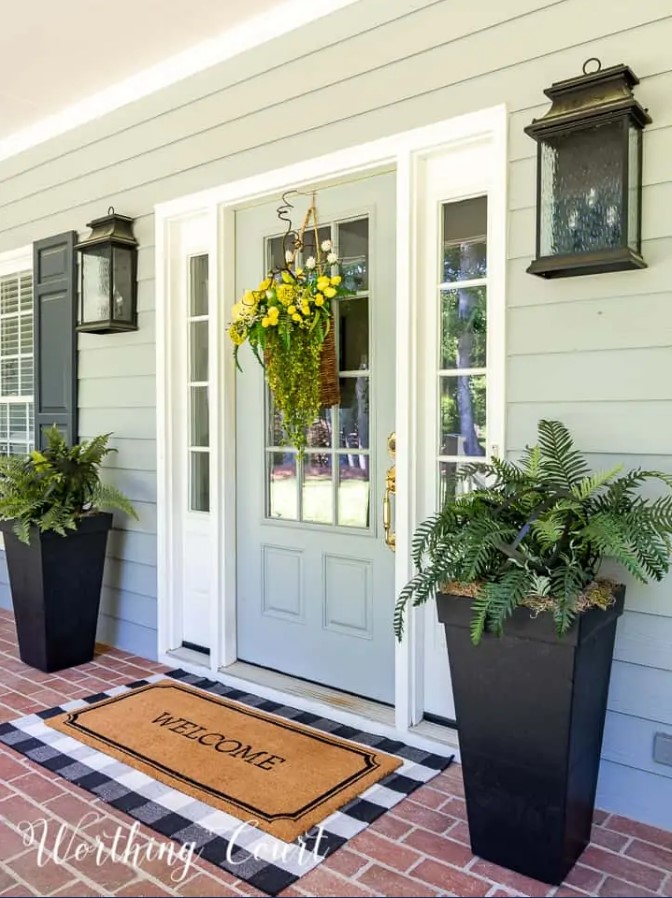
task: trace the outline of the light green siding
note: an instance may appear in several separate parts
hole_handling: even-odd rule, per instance
[[[87,221],[113,206],[138,220],[140,331],[128,335],[80,337],[80,435],[113,430],[120,454],[112,461],[114,482],[136,499],[141,522],[117,521],[106,572],[101,635],[135,651],[155,652],[156,539],[155,306],[164,299],[154,295],[153,204],[309,157],[504,102],[509,110],[509,197],[507,299],[507,449],[513,454],[533,438],[538,417],[559,417],[569,425],[598,467],[622,457],[626,464],[672,469],[672,176],[669,161],[672,148],[672,9],[668,0],[593,0],[515,0],[468,3],[458,0],[360,0],[354,6],[139,101],[0,164],[0,252],[68,229],[83,231]],[[605,65],[627,62],[643,80],[636,94],[654,117],[644,139],[643,253],[650,266],[647,270],[546,282],[524,273],[534,250],[534,143],[522,133],[524,125],[548,108],[542,90],[555,80],[579,74],[585,58],[598,55]],[[599,802],[660,824],[672,826],[672,770],[651,761],[652,733],[672,730],[672,587],[667,583],[646,588],[628,584],[627,612],[619,628]]]

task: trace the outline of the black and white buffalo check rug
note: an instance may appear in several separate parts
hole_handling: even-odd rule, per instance
[[[193,844],[197,853],[209,862],[271,895],[275,895],[292,884],[408,795],[449,766],[453,758],[433,754],[388,738],[360,731],[331,720],[262,698],[180,670],[175,670],[125,685],[0,725],[0,742],[91,793],[110,806],[122,811],[158,833],[183,845]],[[226,813],[156,780],[142,772],[47,726],[46,719],[166,678],[170,678],[264,711],[400,757],[403,762],[394,772],[327,817],[307,834],[288,844]]]

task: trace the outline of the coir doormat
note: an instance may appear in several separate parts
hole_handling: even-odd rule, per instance
[[[401,759],[320,731],[166,678],[146,686],[49,719],[48,725],[202,801],[242,819],[256,821],[260,829],[289,842],[401,765]]]
[[[181,845],[194,846],[199,857],[268,894],[275,895],[290,886],[394,806],[450,765],[453,758],[431,753],[389,738],[367,732],[179,670],[161,674],[47,710],[0,724],[0,742],[83,789],[109,805]],[[213,806],[212,799],[202,800],[112,756],[108,748],[101,750],[48,725],[50,719],[86,708],[108,698],[125,695],[166,678],[238,704],[375,750],[376,754],[391,755],[400,760],[402,765],[326,816],[308,831],[290,843],[258,829],[256,825]],[[173,734],[184,742],[184,734]]]

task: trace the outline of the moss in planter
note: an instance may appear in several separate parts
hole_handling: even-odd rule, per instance
[[[605,610],[616,603],[616,591],[620,585],[615,581],[605,578],[598,578],[592,582],[577,596],[575,608],[576,613],[582,613],[593,608],[598,608]],[[483,582],[469,583],[464,583],[453,581],[440,585],[439,591],[445,594],[467,598],[476,598],[483,586]],[[518,603],[522,606],[531,609],[536,615],[543,612],[553,612],[557,605],[557,599],[551,596],[530,595]]]

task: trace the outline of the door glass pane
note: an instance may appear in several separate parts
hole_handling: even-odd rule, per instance
[[[339,370],[344,371],[367,370],[369,363],[369,298],[359,298],[357,299],[345,299],[338,302]]]
[[[300,255],[299,260],[301,264],[305,264],[306,259],[310,257],[317,258],[317,252],[315,234],[314,228],[310,227],[304,232],[303,245],[303,249]],[[318,228],[318,238],[320,246],[323,242],[332,239],[331,226],[322,226]],[[325,261],[325,253],[320,249],[321,260]]]
[[[266,260],[266,270],[262,273],[265,275],[267,271],[280,269],[285,267],[285,258],[283,250],[283,238],[279,236],[267,239]],[[292,246],[288,244],[290,250]]]
[[[209,259],[208,255],[198,255],[190,258],[189,263],[190,291],[190,302],[189,313],[190,317],[204,316],[208,314],[208,291]]]
[[[207,447],[209,444],[209,416],[208,387],[190,387],[190,404],[191,408],[190,423],[190,445],[198,447]]]
[[[440,280],[444,282],[476,279],[485,277],[487,273],[486,242],[487,226],[487,198],[484,196],[462,201],[446,203],[443,207],[443,248]]]
[[[210,452],[191,452],[190,454],[190,480],[191,486],[190,507],[192,511],[209,512],[209,474]]]
[[[305,453],[303,464],[302,502],[302,520],[307,522],[327,524],[333,524],[333,499],[332,458],[330,454],[312,453]]]
[[[341,396],[339,421],[340,425],[340,432],[339,447],[353,449],[369,448],[369,376],[361,377],[349,377],[340,379],[340,392]]]
[[[440,396],[440,455],[477,457],[485,455],[486,385],[485,375],[472,376],[461,375],[441,377]]]
[[[208,378],[208,320],[190,321],[190,379],[194,382],[206,382]]]
[[[278,451],[267,453],[268,477],[268,494],[267,498],[268,516],[272,518],[291,520],[298,520],[298,500],[296,466],[296,456],[291,452]]]
[[[322,408],[319,416],[312,425],[308,428],[307,435],[307,444],[308,448],[322,448],[331,449],[332,445],[332,433],[333,429],[332,422],[332,408]]]
[[[368,248],[369,230],[368,218],[363,218],[355,221],[345,222],[338,226],[337,251],[341,259],[342,273],[345,285],[350,289],[359,292],[367,291],[369,286],[368,262],[369,252]]]
[[[339,464],[338,507],[338,523],[342,526],[365,528],[369,527],[369,511],[370,495],[369,472],[369,456],[364,454],[343,454],[338,456]]]
[[[270,389],[266,388],[265,392],[266,398],[265,405],[266,411],[267,433],[267,448],[284,446],[286,439],[286,434],[282,422],[282,415],[275,405]]]
[[[481,368],[486,366],[486,286],[441,291],[441,356],[440,365],[441,369],[466,368]]]

